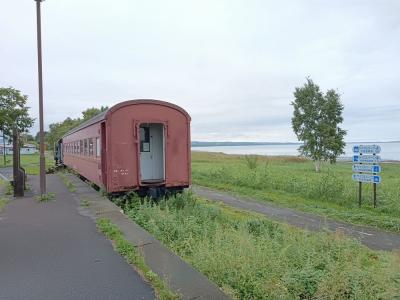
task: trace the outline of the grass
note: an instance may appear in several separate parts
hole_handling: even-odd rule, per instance
[[[1,198],[0,196],[0,212],[1,212],[6,204],[7,204],[8,200],[5,198]]]
[[[40,157],[38,153],[37,154],[23,155],[21,155],[21,166],[25,169],[27,174],[30,175],[39,175],[39,167]],[[48,169],[54,167],[54,161],[53,157],[51,153],[47,151],[45,154],[45,165],[46,169]],[[7,162],[8,163],[4,164],[3,156],[0,156],[0,168],[3,167],[11,167],[13,164],[13,159],[12,155],[7,155],[6,158]]]
[[[7,195],[6,194],[5,189],[7,192],[8,183],[2,179],[0,177],[0,213],[3,210],[8,201],[7,197],[3,197]]]
[[[125,210],[128,216],[159,239],[172,250],[218,285],[228,294],[237,299],[393,299],[400,296],[400,253],[389,253],[372,251],[353,240],[346,238],[342,233],[312,233],[274,222],[254,213],[239,211],[224,205],[213,203],[197,198],[190,194],[184,193],[157,204],[133,198],[125,202]]]
[[[80,200],[80,205],[83,207],[89,207],[90,205],[90,201],[87,199],[83,197],[81,197]]]
[[[112,241],[114,247],[120,255],[124,257],[129,264],[136,268],[141,275],[143,277],[151,283],[155,290],[158,299],[181,299],[178,295],[170,291],[163,281],[147,266],[142,256],[139,252],[137,248],[135,247],[124,238],[122,233],[115,224],[113,224],[110,220],[105,218],[97,219],[97,227],[106,237]]]
[[[73,193],[74,192],[76,192],[76,187],[74,185],[69,179],[66,175],[66,174],[62,172],[58,172],[59,175],[69,191]]]
[[[378,185],[377,190],[378,207],[373,209],[372,185],[368,184],[363,185],[362,208],[358,207],[357,183],[351,180],[351,163],[340,162],[335,165],[324,164],[321,173],[316,173],[312,161],[296,157],[276,157],[227,155],[220,153],[192,152],[192,177],[195,184],[250,197],[262,201],[269,201],[281,205],[353,223],[373,226],[400,233],[400,164],[392,163],[382,164],[382,184]]]
[[[6,189],[5,191],[5,195],[9,196],[13,195],[13,187],[11,183],[12,182],[6,182],[5,185]]]
[[[53,193],[46,193],[46,194],[35,196],[36,201],[39,202],[48,202],[54,200],[55,196],[55,194]]]

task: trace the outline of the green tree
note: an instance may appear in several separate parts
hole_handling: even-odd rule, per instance
[[[26,95],[22,95],[20,91],[10,87],[8,88],[0,88],[0,129],[3,134],[3,139],[5,135],[10,137],[12,135],[12,131],[15,126],[19,132],[23,133],[34,124],[34,119],[30,117],[28,112],[29,108],[26,105],[28,97]],[[4,153],[4,165],[6,162],[5,150]]]
[[[100,108],[96,108],[92,107],[87,109],[82,112],[82,118],[71,119],[70,117],[66,118],[63,122],[54,123],[49,125],[49,131],[46,137],[46,141],[49,147],[49,148],[53,149],[55,143],[66,133],[70,130],[79,125],[85,121],[108,109],[108,107],[101,106]]]
[[[40,132],[38,131],[35,136],[34,138],[35,142],[39,144],[40,140]],[[46,141],[46,136],[47,136],[49,132],[48,131],[44,131],[44,137]]]
[[[64,122],[53,123],[49,125],[49,132],[46,136],[46,141],[50,149],[53,149],[55,143],[67,132],[81,123],[82,123],[82,119],[78,118],[76,119],[72,119],[68,117],[68,118],[63,121]]]
[[[303,87],[296,87],[294,94],[295,99],[291,104],[294,108],[294,113],[292,119],[292,127],[298,139],[303,142],[299,149],[300,153],[305,156],[310,158],[314,161],[316,172],[320,171],[322,161],[330,161],[330,163],[335,163],[338,156],[344,153],[344,149],[345,145],[344,138],[346,131],[337,126],[343,122],[342,112],[344,108],[340,100],[340,95],[333,89],[328,90],[325,95],[320,90],[319,86],[314,83],[309,77],[307,80]]]
[[[108,109],[108,107],[106,106],[102,106],[99,108],[94,108],[96,107],[89,108],[82,112],[83,118],[85,121]]]

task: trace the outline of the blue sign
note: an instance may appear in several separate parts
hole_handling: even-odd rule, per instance
[[[371,154],[379,154],[381,151],[381,147],[378,145],[356,145],[354,146],[353,147],[353,151],[354,153]]]
[[[361,174],[353,174],[352,177],[353,180],[355,181],[367,183],[371,183],[380,184],[381,182],[381,178],[379,175]]]
[[[381,157],[378,155],[353,155],[353,159],[352,161],[356,163],[377,163],[381,162]]]
[[[352,168],[353,172],[373,173],[380,173],[381,171],[381,167],[378,165],[357,164],[356,164],[354,164]]]

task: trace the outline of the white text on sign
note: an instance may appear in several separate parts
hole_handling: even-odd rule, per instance
[[[381,147],[378,145],[356,145],[354,146],[353,147],[353,151],[354,153],[371,154],[379,154],[381,151]]]
[[[353,159],[352,161],[356,163],[377,163],[381,162],[381,157],[378,155],[353,155]]]
[[[373,183],[377,184],[381,183],[381,178],[379,175],[361,174],[353,174],[352,177],[353,180],[355,181],[369,183]]]
[[[357,172],[372,173],[380,173],[381,171],[381,167],[378,165],[368,165],[354,164],[352,168],[353,172]]]

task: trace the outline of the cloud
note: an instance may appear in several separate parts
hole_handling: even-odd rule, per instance
[[[297,141],[291,129],[292,101],[294,88],[303,84],[308,75],[324,90],[331,88],[338,89],[345,107],[343,127],[348,130],[347,140],[399,140],[399,123],[395,117],[400,108],[400,61],[397,56],[400,51],[400,2],[396,1],[292,1],[246,1],[231,0],[211,1],[143,1],[117,0],[112,2],[101,0],[93,1],[61,0],[42,2],[43,24],[45,125],[62,120],[68,116],[76,117],[87,107],[115,104],[125,99],[154,98],[171,101],[185,108],[192,116],[192,138],[198,140]],[[0,86],[15,86],[29,96],[32,114],[37,117],[37,84],[35,3],[30,0],[1,2],[0,33],[3,41],[0,50]],[[31,131],[37,131],[37,124]]]

